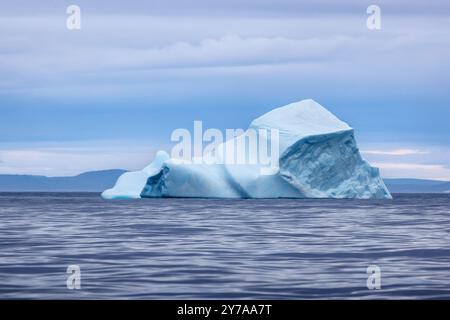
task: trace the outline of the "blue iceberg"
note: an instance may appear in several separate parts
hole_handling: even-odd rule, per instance
[[[182,161],[172,158],[165,152],[158,152],[154,161],[142,171],[126,173],[120,177],[114,187],[103,192],[102,196],[107,199],[122,198],[181,197],[214,198],[346,198],[369,199],[388,199],[392,198],[379,174],[379,170],[368,163],[361,156],[354,137],[354,130],[315,101],[308,99],[275,109],[254,120],[243,134],[227,141],[220,145],[215,152],[207,155],[217,161],[200,162],[196,161]],[[276,144],[278,152],[269,154],[277,164],[276,168],[267,166],[267,162],[241,163],[226,161],[227,155],[222,151],[249,139],[256,133],[257,141],[267,143],[268,147],[275,144],[273,136],[265,133],[268,129],[278,132]]]

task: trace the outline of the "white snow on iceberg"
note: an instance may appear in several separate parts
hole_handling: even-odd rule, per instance
[[[114,188],[106,191],[101,195],[105,198],[173,197],[238,198],[349,198],[372,199],[387,199],[392,198],[380,176],[378,169],[370,166],[361,156],[357,147],[352,128],[340,120],[319,104],[312,100],[305,100],[275,109],[254,120],[247,131],[242,135],[225,142],[224,146],[246,138],[253,132],[261,133],[260,129],[275,129],[279,132],[278,169],[270,174],[262,174],[262,164],[230,164],[226,161],[219,161],[214,164],[201,164],[170,159],[166,153],[159,153],[150,166],[139,172],[126,173],[119,178]],[[225,157],[220,151],[227,148],[218,148],[219,152],[213,156],[218,158]],[[273,136],[267,135],[258,138],[266,139],[270,143]]]

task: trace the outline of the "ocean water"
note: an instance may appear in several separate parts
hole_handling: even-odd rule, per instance
[[[397,298],[450,299],[450,194],[396,194],[394,200],[372,201],[350,200],[217,200],[195,199],[153,199],[106,201],[92,193],[0,193],[0,299],[196,299],[315,299],[380,299]],[[68,265],[79,265],[81,273],[81,289],[69,290],[66,285]],[[370,264],[380,267],[381,288],[369,290],[367,286],[367,268]]]

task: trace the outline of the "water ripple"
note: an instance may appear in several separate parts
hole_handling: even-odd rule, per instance
[[[233,299],[245,298],[266,299],[363,298],[367,299],[406,298],[450,299],[450,194],[398,194],[393,201],[323,200],[223,200],[187,199],[147,199],[140,201],[103,201],[97,194],[81,193],[0,193],[0,298],[83,299],[107,298],[138,299],[146,298],[167,299]],[[74,263],[81,267],[82,290],[66,289],[66,267]],[[368,290],[366,268],[374,263],[382,269],[382,290]]]

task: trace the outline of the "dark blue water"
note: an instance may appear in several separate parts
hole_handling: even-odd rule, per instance
[[[324,298],[450,298],[450,194],[396,194],[393,201],[319,200],[205,200],[183,199],[146,199],[138,201],[104,201],[96,194],[53,193],[49,194],[0,193],[0,298],[38,298],[43,299],[90,298],[260,298],[291,299]],[[79,265],[81,270],[81,290],[69,290],[66,286],[66,267],[73,264]],[[369,290],[366,285],[367,276],[366,269],[371,264],[381,268],[381,290]]]

